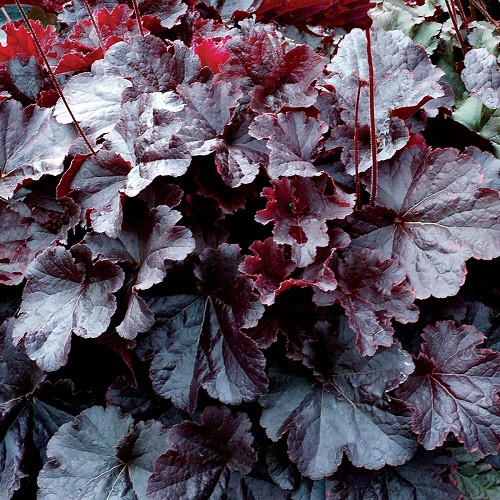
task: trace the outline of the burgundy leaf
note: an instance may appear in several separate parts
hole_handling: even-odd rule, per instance
[[[268,156],[268,152],[264,141],[254,139],[249,133],[249,128],[254,115],[244,108],[239,112],[234,115],[231,122],[226,127],[224,133],[224,140],[218,141],[215,156],[215,162],[219,173],[225,184],[233,188],[250,183],[254,181],[259,171],[259,167],[265,165]]]
[[[74,246],[71,252],[59,246],[49,248],[40,254],[29,266],[26,273],[27,279],[19,316],[14,326],[13,338],[17,344],[23,337],[29,357],[46,371],[53,371],[67,363],[72,333],[85,338],[95,338],[105,332],[116,309],[116,300],[112,293],[118,290],[123,282],[124,274],[119,267],[107,260],[102,260],[93,265],[90,249],[84,245]],[[78,259],[76,263],[74,257]]]
[[[479,48],[468,51],[464,59],[465,68],[460,75],[467,89],[472,95],[477,97],[489,108],[500,108],[500,74],[496,57],[488,52],[486,48]]]
[[[123,217],[122,207],[125,196],[124,192],[127,176],[131,169],[131,165],[120,156],[112,152],[102,150],[95,156],[88,156],[76,155],[72,162],[70,167],[63,175],[57,191],[58,196],[70,196],[83,210],[83,221],[89,221],[95,231],[105,233],[112,237],[117,237],[120,231]]]
[[[136,196],[158,176],[170,176],[177,177],[183,175],[191,162],[191,156],[185,143],[177,134],[182,126],[182,121],[175,117],[173,112],[182,109],[183,105],[177,95],[172,92],[145,94],[133,101],[126,102],[122,107],[114,130],[107,134],[105,142],[106,147],[118,154],[132,165],[132,169],[128,176],[123,192],[129,196]]]
[[[394,329],[390,321],[394,319],[402,323],[415,322],[418,318],[418,307],[414,305],[415,293],[401,285],[406,277],[404,270],[392,259],[382,260],[379,252],[366,249],[359,253],[348,252],[341,258],[334,256],[330,265],[333,270],[338,282],[338,287],[332,291],[316,291],[315,302],[322,306],[338,303],[343,307],[349,319],[349,325],[356,334],[356,345],[361,355],[373,355],[379,346],[390,346],[393,342]]]
[[[339,468],[331,495],[332,500],[377,500],[381,498],[394,499],[412,498],[416,499],[445,498],[449,500],[457,500],[462,497],[451,475],[456,469],[457,464],[450,454],[419,450],[413,458],[405,464],[395,467],[387,466],[380,470],[372,471],[357,468],[346,463]]]
[[[12,209],[6,204],[2,202],[0,205],[0,283],[3,285],[17,285],[23,281],[26,269],[31,259],[31,254],[26,241],[30,239],[29,230],[30,225],[23,221],[22,216]]]
[[[24,217],[23,222],[29,224],[29,237],[27,236],[27,246],[33,257],[56,242],[63,244],[67,243],[70,232],[74,230],[79,221],[80,215],[80,208],[69,198],[56,199],[56,188],[58,180],[53,177],[47,177],[42,180],[20,189],[14,196],[11,203],[11,208]]]
[[[145,290],[162,281],[166,273],[165,260],[182,261],[195,249],[195,243],[189,230],[177,224],[181,218],[181,213],[166,206],[162,205],[155,208],[149,213],[143,217],[138,217],[134,220],[129,214],[117,239],[113,239],[104,234],[90,233],[85,240],[94,254],[98,254],[113,262],[127,263],[135,268],[128,303],[123,320],[116,328],[119,334],[127,339],[134,339],[139,332],[147,331],[152,325],[154,320],[151,312],[139,294],[139,290]]]
[[[209,87],[198,82],[188,85],[179,85],[177,89],[186,104],[178,114],[183,123],[178,135],[185,141],[192,155],[206,155],[216,150],[221,141],[224,130],[231,120],[238,102],[243,95],[241,91],[233,90],[231,83],[219,82]]]
[[[7,199],[12,197],[16,190],[32,181],[37,180],[46,175],[59,175],[63,170],[63,162],[72,144],[76,139],[77,135],[72,126],[58,124],[51,115],[51,109],[43,109],[33,105],[23,109],[22,105],[18,101],[9,100],[0,102],[0,196]],[[16,123],[15,128],[9,125]]]
[[[395,344],[388,348],[381,349],[372,357],[360,357],[354,345],[354,335],[343,320],[337,333],[326,323],[318,323],[319,339],[316,343],[310,343],[306,359],[308,365],[315,368],[318,378],[312,379],[275,372],[269,394],[260,399],[263,409],[261,422],[270,438],[275,442],[288,430],[288,454],[302,474],[316,480],[322,479],[336,471],[344,451],[353,465],[374,469],[380,468],[385,464],[394,465],[404,463],[413,455],[416,445],[411,434],[409,412],[400,404],[393,400],[390,405],[384,394],[402,383],[414,369],[411,358]]]
[[[497,191],[481,187],[482,175],[478,164],[468,155],[460,155],[453,149],[431,151],[420,146],[413,146],[392,161],[382,162],[379,166],[379,188],[375,208],[368,207],[355,213],[352,220],[353,228],[353,249],[370,248],[379,250],[384,258],[395,258],[405,270],[411,288],[415,291],[417,298],[444,297],[456,294],[465,279],[465,260],[471,257],[489,259],[500,255],[498,209],[500,205]]]
[[[252,446],[251,421],[245,413],[232,414],[228,408],[208,407],[201,416],[201,423],[185,422],[172,427],[166,435],[173,448],[168,450],[155,461],[155,473],[150,477],[147,487],[148,498],[154,499],[177,498],[212,498],[222,498],[227,471],[237,471],[244,475],[249,473],[258,458]]]
[[[292,24],[304,24],[325,26],[332,27],[342,27],[349,29],[354,27],[363,28],[368,28],[372,21],[367,11],[374,5],[367,0],[263,0],[256,11],[258,20],[264,20],[269,21],[277,19],[282,22]]]
[[[261,302],[266,305],[274,304],[276,296],[292,287],[315,287],[324,292],[335,290],[337,283],[334,273],[328,266],[335,250],[347,247],[351,239],[341,230],[337,229],[331,232],[329,246],[318,253],[315,261],[305,268],[297,272],[297,265],[291,258],[291,252],[289,247],[284,245],[278,245],[271,236],[263,242],[255,241],[249,248],[254,255],[246,257],[240,268],[241,271],[255,279],[255,288],[259,291]]]
[[[163,0],[160,4],[155,0],[139,0],[138,3],[140,11],[142,15],[142,20],[146,28],[149,29],[158,28],[154,31],[160,31],[160,29],[170,29],[180,24],[182,16],[185,14],[188,8],[181,0]],[[160,26],[157,28],[157,22]]]
[[[306,177],[320,174],[313,163],[322,150],[324,134],[328,131],[328,126],[315,118],[310,118],[303,110],[294,112],[280,113],[276,115],[260,115],[255,119],[250,128],[250,135],[258,139],[268,139],[266,147],[270,150],[269,161],[267,172],[272,179],[284,176],[300,175]]]
[[[257,213],[255,220],[263,224],[274,222],[273,234],[275,242],[279,244],[289,244],[292,248],[292,257],[299,267],[305,267],[314,262],[318,247],[326,247],[329,241],[326,221],[344,218],[352,212],[353,197],[341,192],[335,185],[331,177],[326,174],[310,178],[299,177],[285,178],[273,182],[273,188],[264,188],[262,196],[268,199],[267,207]]]
[[[251,107],[255,112],[278,111],[284,106],[292,108],[299,107],[307,107],[314,104],[317,94],[311,84],[320,76],[324,66],[324,59],[314,52],[312,48],[306,45],[300,45],[286,51],[285,43],[281,42],[275,32],[266,27],[257,26],[251,30],[248,37],[239,35],[234,37],[225,44],[231,55],[230,59],[221,68],[221,72],[216,76],[216,80],[231,81],[236,88],[240,88],[251,97]]]
[[[123,416],[116,407],[110,406],[105,409],[97,405],[84,411],[72,421],[60,427],[48,444],[47,454],[49,458],[38,478],[39,499],[49,499],[63,495],[68,498],[122,498],[127,499],[145,498],[147,481],[153,470],[153,463],[165,448],[164,433],[159,422],[153,421],[134,423],[131,416]]]
[[[500,446],[500,412],[497,393],[500,389],[500,355],[488,349],[478,349],[477,346],[483,342],[485,337],[473,327],[467,324],[457,329],[452,321],[445,321],[425,328],[422,336],[424,340],[418,357],[414,359],[416,368],[414,373],[396,393],[413,409],[413,428],[419,435],[419,441],[428,449],[433,449],[437,446],[441,446],[451,431],[469,451],[479,450],[483,454],[498,453]]]
[[[0,397],[0,427],[3,431],[0,435],[0,484],[1,490],[6,497],[11,497],[15,490],[19,489],[21,479],[27,475],[22,465],[24,458],[30,426],[30,419],[29,410],[26,404],[27,395],[35,389],[45,378],[45,374],[27,357],[23,347],[14,347],[10,335],[0,334]]]
[[[207,250],[201,255],[202,263],[196,274],[201,281],[201,295],[186,295],[168,296],[147,302],[157,318],[150,338],[154,355],[150,371],[151,378],[156,392],[163,397],[172,399],[175,405],[192,412],[196,407],[199,388],[204,387],[211,396],[225,403],[237,404],[243,401],[252,401],[266,392],[267,378],[264,371],[265,359],[255,342],[240,329],[255,326],[263,313],[263,307],[253,293],[253,282],[238,273],[239,255],[238,246],[222,244],[219,250]]]

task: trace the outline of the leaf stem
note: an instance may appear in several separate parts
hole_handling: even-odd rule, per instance
[[[356,208],[361,209],[361,192],[360,188],[359,167],[359,109],[360,95],[362,83],[362,79],[359,79],[355,109],[354,136],[354,157],[355,171],[356,193]]]
[[[485,7],[482,3],[481,0],[471,0],[471,7],[474,7],[478,9],[483,15],[487,20],[489,22],[495,26],[498,30],[500,23],[496,20],[490,15]]]
[[[465,29],[468,35],[470,33],[470,29],[468,24],[468,20],[464,9],[462,4],[462,0],[451,0],[455,2],[458,7],[463,24]]]
[[[140,32],[141,36],[145,37],[144,36],[144,31],[142,23],[142,20],[137,2],[136,0],[132,0],[134,10],[136,18]]]
[[[450,0],[445,0],[446,5],[456,33],[459,42],[464,56],[467,52],[467,48],[459,28],[457,18],[456,11],[453,1],[450,5]]]
[[[12,20],[4,7],[1,7],[0,10],[4,16],[6,18],[7,22],[12,22]]]
[[[105,51],[105,46],[103,38],[95,18],[90,7],[87,0],[81,0],[84,5],[89,15],[91,21],[98,37],[100,46],[103,51]]]
[[[19,0],[14,0],[32,37],[37,48],[46,66],[55,88],[69,113],[72,120],[79,133],[85,142],[92,154],[97,155],[91,144],[75,117],[65,97],[54,73],[42,48],[37,36],[30,23],[28,18],[21,5]]]
[[[369,100],[370,106],[369,110],[370,114],[370,138],[372,158],[372,178],[370,204],[374,207],[377,193],[377,154],[376,131],[375,122],[374,81],[374,71],[371,46],[371,36],[369,28],[365,30],[367,42],[367,57],[369,73]]]

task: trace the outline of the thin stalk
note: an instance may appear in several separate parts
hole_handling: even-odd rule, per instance
[[[374,71],[371,46],[371,38],[370,29],[365,30],[367,42],[367,57],[369,72],[369,96],[370,110],[369,108],[370,116],[370,138],[372,158],[372,176],[371,195],[370,202],[372,206],[374,206],[377,193],[377,166],[377,148],[376,137],[375,114],[375,108],[374,95],[375,91],[374,86]]]
[[[497,21],[490,15],[485,7],[480,0],[471,0],[471,7],[473,6],[477,8],[483,15],[487,20],[497,28],[499,28],[500,24],[498,21]]]
[[[462,4],[461,0],[454,0],[454,2],[458,7],[463,24],[464,27],[468,35],[470,31],[466,14]]]
[[[79,133],[85,142],[92,154],[96,156],[96,153],[87,137],[81,128],[72,111],[65,97],[54,73],[43,50],[36,34],[32,28],[28,18],[25,13],[19,1],[20,0],[15,0],[15,2],[31,35],[38,50],[46,66],[55,88],[69,113],[72,120]]]
[[[359,109],[360,95],[362,83],[361,78],[359,81],[355,109],[354,136],[354,155],[355,171],[356,193],[356,208],[361,209],[361,191],[360,187],[359,166],[359,119]]]
[[[101,49],[105,52],[105,46],[103,38],[97,23],[90,7],[87,0],[81,0],[84,5],[87,11],[89,16],[97,35]]]
[[[142,19],[140,14],[138,5],[136,0],[132,0],[134,10],[137,22],[139,27],[140,33],[143,37],[144,35],[144,31],[142,23]]]
[[[12,20],[4,7],[1,7],[0,10],[4,16],[6,18],[7,22],[12,22]]]
[[[460,44],[462,51],[464,55],[467,53],[467,48],[464,41],[461,33],[459,28],[456,13],[456,11],[452,2],[450,6],[450,2],[449,0],[445,0],[446,5],[450,16]]]

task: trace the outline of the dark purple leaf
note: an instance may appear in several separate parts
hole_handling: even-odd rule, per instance
[[[413,409],[413,428],[419,435],[419,441],[428,449],[433,449],[437,446],[441,446],[450,432],[456,435],[469,451],[479,450],[482,454],[497,453],[500,447],[500,413],[497,394],[500,389],[500,355],[488,349],[480,349],[476,347],[484,341],[484,336],[473,327],[465,325],[457,329],[451,321],[437,322],[435,327],[429,326],[424,329],[421,351],[415,361],[416,368],[414,373],[396,393]]]
[[[182,126],[182,121],[175,117],[173,112],[182,109],[183,105],[178,96],[172,92],[145,94],[133,101],[126,102],[122,107],[116,125],[112,131],[106,135],[105,145],[109,149],[118,154],[133,166],[128,176],[123,191],[127,196],[135,196],[148,186],[158,176],[170,176],[177,177],[183,175],[191,162],[191,156],[185,143],[177,134]]]
[[[416,445],[411,434],[409,413],[404,406],[393,400],[390,405],[385,393],[405,381],[414,368],[410,357],[395,344],[389,348],[380,349],[373,357],[360,357],[354,345],[354,334],[343,320],[338,331],[333,330],[329,324],[324,322],[317,325],[318,341],[309,343],[306,354],[305,363],[314,368],[318,378],[312,379],[275,372],[269,394],[260,399],[263,409],[261,422],[270,438],[275,442],[288,430],[288,454],[303,475],[317,480],[322,479],[336,471],[344,452],[354,465],[369,468],[379,468],[386,464],[394,465],[404,463],[412,456]]]
[[[104,75],[111,75],[128,79],[133,83],[133,88],[127,92],[137,96],[143,93],[163,92],[176,89],[177,85],[184,83],[188,84],[197,81],[204,81],[203,74],[198,56],[181,41],[165,42],[154,36],[148,35],[144,37],[136,37],[127,42],[121,42],[114,45],[107,51],[104,59],[99,63],[98,71]]]
[[[40,108],[34,105],[23,109],[21,103],[11,100],[0,102],[0,197],[7,199],[12,197],[16,190],[32,181],[37,180],[46,175],[59,175],[63,170],[63,162],[69,150],[77,135],[73,127],[59,124],[53,119],[51,110]],[[11,126],[15,122],[15,127]]]
[[[294,112],[280,113],[276,115],[258,115],[250,127],[250,135],[258,139],[268,139],[266,147],[270,150],[269,161],[267,172],[272,179],[284,176],[300,175],[306,177],[320,174],[313,163],[322,150],[324,134],[328,131],[328,126],[317,119],[309,117],[303,110]]]
[[[53,393],[44,389],[45,374],[28,358],[23,346],[14,347],[10,334],[0,334],[0,420],[0,487],[3,495],[9,498],[20,485],[20,479],[26,476],[29,469],[29,464],[27,460],[30,455],[32,443],[38,448],[41,458],[45,461],[45,448],[49,439],[58,427],[73,418],[54,401]],[[52,390],[61,388],[47,384]]]
[[[186,422],[175,426],[168,431],[167,438],[174,448],[168,450],[156,460],[154,473],[149,480],[147,488],[148,498],[154,499],[177,498],[211,498],[222,498],[228,471],[237,471],[244,475],[250,472],[257,458],[256,454],[252,447],[253,437],[250,432],[251,422],[247,415],[243,413],[232,414],[228,408],[209,407],[203,412],[201,424]]]
[[[89,221],[95,231],[105,233],[112,237],[117,237],[120,231],[123,217],[122,208],[125,195],[123,190],[126,184],[127,176],[131,169],[131,165],[117,154],[101,150],[97,155],[89,157],[78,155],[73,159],[71,166],[63,175],[57,191],[58,196],[70,196],[83,210],[83,222]]]
[[[195,249],[195,243],[190,231],[184,227],[176,225],[181,218],[181,213],[165,205],[161,205],[153,209],[143,217],[139,217],[134,220],[130,215],[124,224],[118,238],[113,239],[104,234],[90,233],[85,240],[94,254],[103,256],[113,262],[126,263],[134,267],[134,277],[127,306],[123,320],[116,328],[118,333],[126,339],[134,339],[139,332],[147,331],[152,325],[154,320],[151,312],[144,301],[139,295],[139,291],[148,289],[162,281],[166,273],[165,260],[182,261]]]
[[[225,403],[234,404],[254,400],[266,392],[267,378],[264,371],[265,359],[255,342],[240,330],[256,325],[263,312],[263,307],[253,293],[253,281],[238,273],[239,251],[237,246],[224,244],[217,250],[207,250],[201,255],[202,265],[197,271],[202,295],[182,295],[162,297],[148,301],[148,305],[155,314],[156,321],[147,343],[151,347],[144,349],[153,355],[150,373],[154,389],[161,397],[170,398],[175,405],[192,412],[196,407],[199,388],[204,387],[211,396]]]
[[[25,272],[32,256],[26,240],[30,239],[29,230],[30,225],[24,222],[22,216],[10,208],[5,202],[0,202],[0,283],[3,285],[16,285],[23,281]]]
[[[330,265],[338,282],[338,287],[332,291],[316,291],[315,302],[323,306],[338,303],[343,307],[349,319],[349,325],[356,334],[356,345],[361,355],[373,355],[379,346],[389,347],[393,342],[394,329],[390,321],[394,319],[402,323],[415,322],[418,318],[418,307],[414,305],[415,293],[401,285],[406,277],[404,270],[392,259],[382,260],[378,252],[366,249],[360,253],[347,253],[341,258],[334,256]]]
[[[160,4],[155,0],[139,0],[138,3],[144,24],[148,27],[155,22],[155,18],[159,18],[161,27],[165,29],[170,29],[180,24],[182,16],[185,14],[188,8],[181,0],[168,0],[164,1]]]
[[[165,433],[158,422],[153,421],[134,423],[132,416],[123,416],[116,407],[110,406],[105,409],[97,405],[84,411],[72,421],[62,426],[51,439],[48,445],[47,452],[49,459],[40,473],[38,480],[40,500],[63,496],[70,498],[119,498],[130,500],[145,498],[147,481],[153,470],[153,464],[155,460],[165,448]]]
[[[53,371],[67,363],[72,333],[85,338],[95,338],[105,332],[116,309],[116,299],[112,293],[118,290],[123,283],[124,273],[119,267],[106,259],[93,264],[90,248],[82,245],[73,247],[71,252],[59,246],[49,248],[40,254],[29,266],[26,273],[27,281],[20,310],[20,315],[14,326],[13,337],[16,343],[23,339],[29,356],[44,370]]]
[[[404,151],[392,161],[382,162],[379,166],[378,194],[375,208],[369,207],[355,213],[352,220],[353,249],[370,248],[379,250],[384,258],[392,258],[398,261],[406,272],[409,284],[418,298],[445,297],[455,294],[465,279],[465,261],[471,257],[485,259],[490,259],[500,255],[499,236],[500,225],[497,215],[500,205],[498,192],[482,187],[481,183],[482,177],[479,166],[470,156],[460,154],[453,149],[431,151],[420,146],[416,146]]]
[[[461,496],[455,482],[451,476],[457,466],[456,461],[449,454],[419,450],[411,460],[403,465],[396,467],[387,466],[380,470],[373,471],[357,468],[347,463],[339,468],[331,495],[332,500],[376,500],[383,498],[394,500],[410,498],[420,500],[435,498],[450,500],[458,500]]]
[[[329,241],[326,221],[334,219],[343,219],[352,212],[353,196],[347,195],[338,189],[331,178],[326,173],[322,175],[310,178],[299,177],[285,178],[273,182],[273,188],[264,188],[262,196],[268,199],[267,207],[257,213],[255,220],[263,224],[274,222],[273,234],[275,242],[279,244],[289,244],[292,248],[292,257],[299,267],[304,267],[314,262],[318,248],[327,246]]]
[[[207,85],[196,82],[190,85],[180,85],[176,88],[184,101],[185,105],[178,115],[183,123],[178,135],[185,141],[192,155],[206,155],[218,149],[226,126],[230,123],[236,107],[243,94],[238,90],[233,89],[232,83],[220,82],[216,83],[209,87]]]

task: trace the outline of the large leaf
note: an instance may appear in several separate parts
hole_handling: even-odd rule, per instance
[[[168,431],[167,438],[172,447],[156,460],[154,473],[148,481],[148,498],[161,500],[167,498],[223,498],[228,471],[237,471],[243,474],[249,474],[258,457],[252,447],[253,439],[250,420],[246,414],[240,413],[233,415],[228,408],[208,407],[201,416],[201,423],[185,422],[175,426]],[[185,468],[185,463],[189,463],[189,467]]]
[[[235,87],[243,90],[248,93],[251,98],[250,106],[256,111],[278,111],[284,106],[293,108],[298,107],[307,107],[313,104],[318,92],[312,87],[312,83],[319,77],[324,66],[324,59],[314,52],[312,48],[306,45],[299,45],[287,51],[284,44],[274,32],[263,26],[255,26],[246,37],[239,35],[234,37],[225,44],[231,54],[230,59],[221,68],[221,72],[216,76],[216,80],[231,81]]]
[[[145,498],[147,481],[153,470],[153,462],[165,448],[164,431],[158,422],[152,421],[135,423],[132,417],[123,415],[116,407],[109,406],[105,409],[97,405],[84,411],[72,421],[62,426],[51,439],[48,445],[47,452],[49,459],[40,473],[38,480],[39,491],[38,499],[53,499],[63,497],[70,499],[116,499],[135,500]]]
[[[465,279],[465,261],[469,258],[490,259],[500,255],[500,222],[497,216],[500,205],[498,192],[482,187],[482,175],[478,164],[469,156],[460,154],[453,149],[431,151],[420,146],[413,146],[392,161],[380,163],[376,208],[369,207],[355,213],[353,217],[353,249],[370,248],[379,250],[384,258],[393,258],[401,264],[406,272],[409,283],[416,294],[417,298],[444,297],[456,294]]]
[[[330,305],[336,302],[342,305],[349,319],[349,325],[356,334],[356,344],[361,355],[373,355],[378,346],[390,346],[393,342],[394,329],[391,323],[393,318],[402,323],[415,322],[418,318],[418,307],[414,304],[415,294],[400,284],[407,278],[402,268],[393,260],[381,260],[379,253],[365,249],[362,253],[347,253],[342,259],[336,256],[332,258],[330,266],[338,280],[338,287],[332,291],[317,291],[315,297],[315,302],[320,305]]]
[[[176,225],[181,218],[181,213],[165,205],[161,205],[146,213],[133,207],[138,212],[135,218],[129,213],[118,238],[113,239],[104,234],[90,233],[85,240],[95,255],[101,255],[113,262],[127,263],[133,268],[133,278],[129,280],[130,288],[127,307],[122,321],[117,327],[118,333],[125,338],[132,339],[140,332],[147,331],[153,324],[153,315],[139,294],[139,290],[145,290],[162,281],[166,273],[165,260],[182,261],[195,249],[195,243],[190,231],[184,227]]]
[[[234,404],[254,400],[265,393],[267,386],[267,378],[264,371],[265,359],[255,342],[240,329],[256,325],[263,312],[263,307],[253,293],[253,281],[238,273],[239,251],[237,246],[224,244],[217,250],[207,250],[201,255],[202,265],[196,272],[201,281],[201,295],[182,295],[161,297],[148,301],[148,305],[155,314],[156,322],[147,342],[154,355],[151,366],[150,373],[155,391],[164,398],[171,398],[175,405],[192,412],[196,407],[199,388],[204,387],[211,396],[225,403]]]
[[[179,85],[177,89],[186,104],[179,114],[183,124],[179,132],[180,137],[185,141],[192,155],[206,155],[218,149],[226,126],[228,125],[242,96],[242,92],[234,89],[230,83],[218,82],[209,87],[198,82],[188,85]]]
[[[311,479],[322,479],[336,471],[344,451],[353,465],[376,469],[386,464],[401,464],[408,460],[414,452],[416,444],[411,434],[409,412],[405,407],[393,400],[390,405],[385,393],[401,384],[414,369],[411,358],[395,344],[389,348],[380,349],[373,357],[360,357],[354,345],[354,333],[348,329],[345,321],[341,321],[339,328],[334,330],[328,323],[320,322],[316,327],[318,342],[310,342],[306,348],[306,364],[314,368],[317,375],[315,379],[274,372],[270,392],[260,400],[263,407],[261,422],[270,438],[275,442],[288,431],[288,450],[291,460],[296,463],[300,472]]]
[[[0,197],[6,199],[11,198],[18,188],[45,175],[59,175],[63,170],[63,162],[77,136],[76,131],[71,125],[61,125],[53,119],[51,109],[43,109],[33,105],[23,109],[22,105],[18,101],[9,100],[0,102]]]
[[[112,130],[117,123],[121,107],[122,94],[124,90],[132,85],[128,80],[113,75],[96,75],[92,73],[82,73],[70,78],[64,89],[64,95],[75,117],[88,137],[94,141],[100,136]],[[54,115],[60,124],[72,124],[72,119],[61,98],[54,109]]]
[[[424,329],[421,351],[415,361],[416,368],[414,373],[396,393],[413,409],[413,428],[419,435],[419,440],[428,450],[442,445],[450,432],[456,435],[469,451],[479,450],[482,454],[497,453],[500,447],[500,412],[497,393],[500,389],[500,355],[488,349],[480,349],[476,347],[484,341],[484,336],[473,327],[465,325],[457,329],[451,321],[437,322],[435,327],[429,326]]]
[[[133,87],[131,92],[137,96],[141,93],[162,92],[175,89],[178,84],[189,83],[196,81],[203,81],[201,66],[199,59],[190,48],[180,41],[170,42],[165,43],[160,39],[151,35],[143,37],[135,37],[127,42],[120,42],[112,46],[106,53],[105,58],[94,65],[93,70],[102,75],[112,75],[129,79]]]
[[[29,266],[26,273],[27,281],[20,310],[20,315],[14,326],[13,337],[16,343],[23,339],[29,356],[45,371],[53,371],[67,363],[72,333],[85,338],[95,338],[105,332],[116,309],[116,299],[112,293],[118,290],[123,283],[124,272],[110,261],[102,260],[93,265],[90,249],[84,245],[74,246],[72,252],[60,246],[49,248],[40,254]],[[78,258],[79,262],[74,262],[74,257]]]
[[[460,492],[451,476],[457,465],[450,453],[431,452],[419,450],[410,461],[397,467],[387,466],[380,470],[372,471],[356,468],[347,463],[339,468],[331,496],[332,500],[377,500],[383,498],[389,500],[399,500],[404,499],[427,500],[433,498],[456,500],[460,499]]]
[[[14,347],[10,333],[0,335],[0,484],[2,494],[8,499],[20,485],[20,479],[24,477],[29,469],[27,461],[32,445],[37,447],[42,459],[45,460],[45,448],[49,439],[58,427],[73,418],[67,412],[64,404],[58,404],[59,387],[44,383],[46,376],[27,356],[23,346]],[[60,392],[66,396],[73,395]]]
[[[171,92],[163,93],[147,93],[135,100],[126,102],[122,107],[114,130],[107,134],[105,144],[107,148],[118,154],[131,164],[133,168],[122,191],[129,196],[135,196],[150,184],[157,177],[162,175],[178,177],[185,173],[191,161],[191,156],[185,143],[177,134],[182,126],[182,121],[174,116],[173,111],[178,111],[184,107],[178,96]]]
[[[399,118],[405,119],[410,116],[427,101],[445,95],[439,81],[444,72],[433,66],[423,47],[415,44],[399,30],[387,31],[378,30],[371,33],[375,94],[375,120],[377,140],[377,156],[379,160],[389,159],[399,150],[406,145],[410,137],[405,125]],[[335,130],[330,147],[342,146],[351,152],[348,161],[349,173],[354,173],[354,164],[352,156],[353,145],[343,143],[342,139],[347,136],[352,142],[354,135],[355,110],[358,91],[360,87],[360,101],[358,122],[362,126],[370,126],[369,89],[367,83],[369,79],[369,69],[366,55],[367,45],[365,32],[356,29],[344,37],[332,62],[327,68],[329,72],[324,82],[334,86],[339,104],[343,108],[342,117],[350,125],[340,130]],[[362,172],[371,166],[371,151],[369,147],[361,147],[359,168]]]

